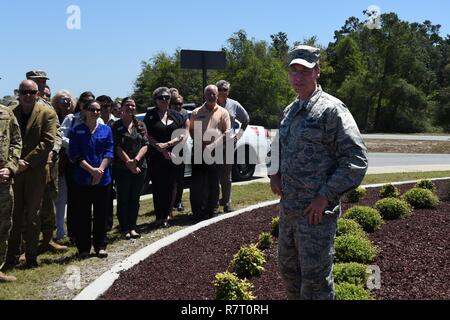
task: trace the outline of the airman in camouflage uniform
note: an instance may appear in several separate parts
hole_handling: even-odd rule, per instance
[[[320,74],[319,59],[321,50],[308,46],[297,46],[290,52],[291,62],[289,68],[290,83],[298,94],[298,98],[285,109],[279,130],[280,144],[279,169],[278,173],[270,176],[272,191],[281,196],[281,205],[279,239],[279,265],[287,290],[289,299],[327,300],[334,299],[334,285],[332,273],[337,220],[341,213],[340,198],[344,193],[360,184],[367,170],[367,150],[354,119],[344,104],[336,98],[324,92],[317,83]]]
[[[59,245],[52,240],[54,231],[56,227],[56,207],[55,203],[57,198],[58,188],[58,157],[62,144],[62,132],[60,129],[60,124],[57,118],[57,134],[54,146],[52,152],[50,152],[46,167],[47,173],[46,185],[40,213],[41,223],[41,231],[43,236],[40,248],[40,252],[51,251],[64,251],[68,249],[66,246]],[[37,83],[40,96],[39,102],[40,101],[54,111],[54,108],[49,101],[50,97],[44,97],[45,91],[48,87],[45,82],[49,79],[45,71],[39,70],[34,70],[26,73],[27,80],[32,80]]]
[[[0,204],[0,270],[4,263],[9,235],[12,224],[13,200],[12,178],[18,169],[18,163],[21,155],[22,141],[19,126],[13,112],[7,107],[0,105]],[[0,272],[0,282],[5,282],[16,281],[15,277],[5,275],[4,273]]]

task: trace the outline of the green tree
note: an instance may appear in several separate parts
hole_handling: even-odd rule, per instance
[[[222,49],[226,52],[227,64],[226,69],[219,71],[211,78],[217,80],[220,78],[225,79],[231,83],[231,98],[238,100],[246,109],[249,113],[252,123],[272,128],[278,127],[281,111],[294,99],[295,95],[288,82],[288,76],[286,66],[286,62],[272,53],[278,51],[274,47],[270,46],[264,41],[257,41],[253,39],[248,39],[246,32],[241,30],[232,35],[227,41],[227,45]]]
[[[163,53],[158,53],[148,62],[142,62],[142,70],[135,83],[134,95],[139,111],[143,112],[149,107],[153,106],[154,102],[152,98],[152,94],[155,89],[162,86],[177,88],[184,97],[185,102],[192,102],[197,104],[201,103],[203,99],[202,78],[201,71],[181,69],[180,62],[180,50],[177,50],[173,56]]]
[[[274,34],[270,36],[272,40],[272,44],[271,45],[274,51],[276,57],[283,61],[283,60],[287,60],[287,56],[289,48],[287,34],[283,32],[279,32],[276,34]]]

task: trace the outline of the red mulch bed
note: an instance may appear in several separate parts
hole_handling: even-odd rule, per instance
[[[256,242],[261,232],[269,232],[271,219],[277,215],[278,205],[256,210],[220,222],[202,229],[162,249],[147,259],[122,274],[114,284],[101,298],[107,300],[214,300],[214,289],[212,283],[216,274],[226,270],[233,256],[242,245]],[[441,203],[436,210],[415,210],[412,216],[406,219],[386,222],[380,230],[369,236],[378,245],[381,251],[374,264],[381,268],[381,289],[374,292],[379,300],[404,299],[450,299],[450,204],[448,193],[450,181],[436,182]],[[273,246],[265,251],[267,262],[261,277],[251,279],[254,286],[253,292],[259,300],[281,300],[286,299],[283,282],[278,270],[276,241]],[[359,205],[371,205],[378,200],[378,189],[372,189]],[[412,187],[412,184],[399,187],[401,193]],[[350,205],[344,202],[343,208],[344,212]]]

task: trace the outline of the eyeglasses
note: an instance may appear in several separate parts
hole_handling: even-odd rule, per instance
[[[35,95],[39,92],[36,90],[19,90],[19,94],[24,95]]]
[[[99,108],[87,108],[84,110],[95,113],[100,113],[101,111],[101,109]]]
[[[226,88],[219,88],[218,91],[221,92],[226,92],[230,89]]]
[[[51,94],[45,93],[43,93],[42,96],[45,97],[50,98],[51,96]]]
[[[159,100],[169,101],[171,97],[170,95],[160,95],[162,96],[157,96],[156,99]]]
[[[308,70],[304,70],[300,71],[290,70],[288,72],[289,76],[296,77],[300,77],[307,76],[311,75],[314,69],[310,69]]]

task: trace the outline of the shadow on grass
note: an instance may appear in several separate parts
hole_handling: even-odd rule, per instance
[[[177,214],[170,218],[169,222],[169,227],[172,226],[186,227],[194,224],[198,222],[193,218],[192,214],[184,213],[182,214]],[[141,224],[137,226],[137,231],[143,234],[151,233],[151,232],[164,228],[156,221],[151,221],[153,222],[145,223]],[[149,213],[144,214],[147,215],[151,215],[153,212]]]

